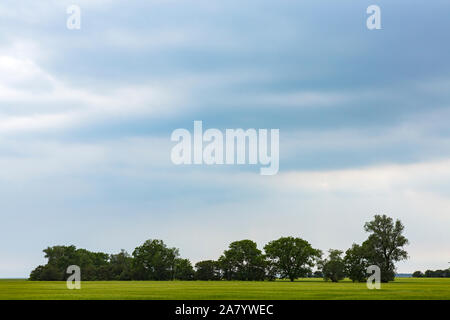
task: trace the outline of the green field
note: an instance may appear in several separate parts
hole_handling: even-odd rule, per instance
[[[215,281],[103,281],[82,282],[82,290],[67,290],[65,282],[35,282],[24,280],[0,280],[0,300],[11,299],[176,299],[254,299],[258,300],[271,299],[441,299],[450,300],[450,279],[425,279],[399,278],[394,282],[382,285],[381,290],[368,290],[365,283],[353,283],[349,281],[342,281],[338,283],[325,282],[319,279],[300,279],[292,283],[287,281],[263,282]]]

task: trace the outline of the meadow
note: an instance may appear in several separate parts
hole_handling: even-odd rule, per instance
[[[300,279],[294,282],[285,281],[263,282],[217,281],[88,281],[82,282],[80,290],[68,290],[65,282],[28,281],[23,279],[0,280],[0,300],[28,299],[33,300],[64,300],[119,299],[154,300],[161,299],[168,300],[223,299],[255,300],[284,299],[290,300],[337,299],[364,300],[372,299],[377,300],[422,299],[439,299],[450,300],[450,278],[399,278],[393,282],[382,285],[380,290],[368,290],[365,283],[352,283],[349,279],[336,283],[326,282],[320,279]]]

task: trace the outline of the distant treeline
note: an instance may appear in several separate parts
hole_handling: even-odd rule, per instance
[[[376,265],[380,267],[383,282],[395,280],[395,262],[408,258],[403,248],[409,241],[402,235],[404,228],[402,223],[384,215],[376,215],[373,220],[364,225],[365,231],[369,233],[368,239],[360,245],[354,244],[346,252],[330,249],[327,257],[322,259],[322,252],[312,247],[309,242],[300,238],[284,237],[271,241],[264,246],[264,253],[257,248],[257,244],[250,240],[233,241],[218,260],[200,261],[193,266],[189,260],[180,257],[178,248],[169,248],[162,240],[147,240],[130,254],[123,250],[115,255],[78,249],[74,246],[53,246],[43,250],[48,261],[46,265],[37,267],[30,273],[30,280],[57,281],[64,281],[71,275],[66,273],[67,267],[74,264],[81,268],[81,280],[249,280],[274,280],[278,278],[293,280],[302,277],[319,277],[336,282],[347,276],[354,281],[365,281],[367,277],[366,270],[369,265]],[[313,272],[314,267],[317,271]]]
[[[424,272],[419,271],[415,271],[412,275],[413,277],[422,278],[450,278],[450,267],[449,269],[443,270],[427,270]]]

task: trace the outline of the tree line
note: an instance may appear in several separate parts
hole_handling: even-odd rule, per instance
[[[70,276],[66,271],[68,266],[75,265],[80,266],[82,279],[86,281],[93,280],[230,280],[257,281],[281,279],[293,280],[303,277],[318,277],[335,282],[347,277],[354,281],[365,281],[367,277],[366,270],[369,265],[378,265],[381,271],[381,282],[393,281],[395,276],[395,263],[408,257],[403,247],[409,242],[403,235],[404,227],[402,223],[385,215],[375,215],[373,220],[364,224],[364,230],[369,233],[368,239],[361,244],[354,244],[346,251],[330,249],[325,259],[321,250],[312,247],[310,243],[298,237],[284,237],[271,241],[264,246],[264,252],[259,249],[254,241],[248,239],[232,242],[217,260],[207,260],[198,262],[193,266],[190,260],[180,257],[179,249],[169,247],[161,240],[154,239],[148,240],[134,250],[131,255],[123,250],[115,255],[78,249],[74,246],[53,246],[43,250],[48,261],[46,265],[40,265],[31,272],[29,280],[64,281]]]
[[[415,271],[412,275],[413,277],[422,278],[450,278],[450,268],[443,270],[426,270],[425,272],[419,271]]]

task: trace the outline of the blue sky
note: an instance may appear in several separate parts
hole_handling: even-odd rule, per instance
[[[450,256],[450,132],[448,125],[450,114],[449,1],[213,1],[158,0],[154,1],[88,0],[21,1],[3,0],[0,7],[0,277],[24,277],[37,265],[45,262],[41,250],[50,245],[70,244],[96,251],[116,252],[123,248],[130,251],[148,238],[161,238],[193,261],[217,258],[231,241],[250,238],[260,246],[282,235],[300,236],[324,251],[331,248],[344,249],[367,238],[361,226],[375,214],[385,213],[405,222],[410,260],[399,264],[399,272],[447,267]],[[202,120],[205,128],[280,128],[280,173],[275,176],[259,176],[259,166],[175,166],[170,162],[171,132],[178,127],[192,130],[193,120]],[[382,30],[366,29],[366,8],[373,3],[381,6]],[[72,3],[81,7],[81,30],[66,29],[66,8]]]

